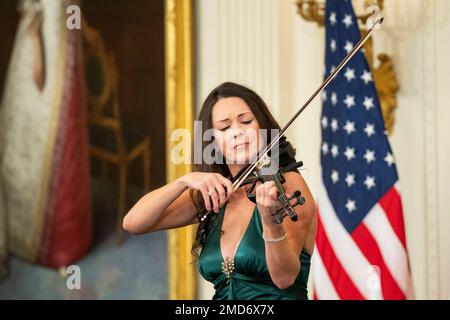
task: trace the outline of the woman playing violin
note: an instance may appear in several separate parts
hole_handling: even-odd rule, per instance
[[[181,177],[170,183],[143,196],[126,215],[123,222],[123,228],[134,235],[198,224],[196,239],[193,245],[193,253],[198,259],[199,272],[207,280],[214,284],[215,292],[213,299],[307,299],[307,283],[316,230],[315,207],[313,198],[306,183],[298,171],[285,172],[283,186],[287,196],[299,190],[306,200],[303,205],[294,207],[299,220],[284,219],[280,224],[274,222],[273,216],[280,208],[277,189],[272,181],[260,183],[255,188],[256,204],[249,200],[246,185],[233,190],[231,179],[250,163],[257,151],[270,142],[260,134],[261,130],[280,129],[263,100],[253,91],[240,85],[228,82],[220,85],[210,93],[204,102],[199,115],[203,131],[212,130],[213,140],[217,148],[212,162],[204,162],[194,166],[194,171]],[[208,219],[202,219],[206,212],[213,212]],[[202,142],[202,154],[207,145]]]

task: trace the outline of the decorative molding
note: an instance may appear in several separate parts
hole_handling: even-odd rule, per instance
[[[425,176],[425,186],[426,194],[425,199],[426,243],[426,267],[427,299],[437,299],[439,296],[439,245],[438,237],[439,233],[437,197],[437,157],[438,153],[436,128],[437,122],[436,87],[435,83],[436,69],[435,53],[436,45],[436,38],[435,25],[436,17],[435,2],[433,1],[422,6],[425,21],[423,30],[423,58],[424,68],[423,72],[424,116],[424,124]]]
[[[193,103],[193,31],[192,0],[165,0],[165,23],[166,37],[165,41],[166,75],[166,151],[167,181],[172,181],[191,170],[190,165],[175,165],[171,160],[171,153],[174,143],[171,139],[172,132],[176,129],[183,128],[192,132],[194,108]],[[196,299],[196,284],[197,278],[196,265],[190,263],[193,259],[191,255],[191,246],[194,240],[195,226],[190,226],[168,231],[168,243],[169,287],[168,294],[170,299]]]
[[[275,113],[278,102],[278,59],[277,50],[278,28],[277,11],[278,5],[276,1],[268,0],[217,0],[215,7],[215,11],[210,13],[216,17],[214,25],[208,25],[209,34],[207,39],[220,39],[217,43],[216,66],[206,66],[206,68],[217,68],[217,82],[231,81],[237,82],[250,87],[260,94]],[[219,84],[206,82],[208,88],[212,88]],[[207,50],[209,54],[216,53],[215,49],[211,48]],[[211,81],[216,81],[216,79],[207,79]]]
[[[297,12],[302,18],[308,21],[316,22],[321,27],[325,25],[324,18],[326,6],[326,0],[296,0]],[[364,8],[367,8],[372,5],[377,5],[383,11],[384,5],[384,0],[364,0]],[[366,13],[368,12],[358,15],[358,19],[360,20],[362,24],[365,24],[367,20],[373,13]]]

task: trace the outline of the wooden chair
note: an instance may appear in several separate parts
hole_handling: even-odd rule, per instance
[[[88,123],[90,134],[90,155],[101,162],[102,179],[107,179],[107,165],[112,164],[118,167],[119,191],[119,196],[116,227],[116,239],[119,246],[123,241],[123,233],[122,222],[126,212],[127,179],[129,164],[137,158],[142,155],[143,165],[144,192],[148,192],[150,179],[150,154],[151,138],[146,134],[138,134],[125,127],[121,118],[118,94],[118,73],[113,54],[107,52],[99,33],[94,29],[86,25],[83,29],[85,42],[84,51],[86,70],[86,86],[88,110]]]

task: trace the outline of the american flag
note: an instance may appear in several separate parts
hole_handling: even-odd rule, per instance
[[[356,54],[322,93],[323,109],[321,121],[322,133],[321,156],[322,178],[319,184],[318,203],[318,224],[316,240],[316,251],[314,255],[314,299],[413,299],[413,292],[406,241],[401,199],[399,194],[398,177],[392,151],[389,144],[372,75],[363,51],[359,50]],[[351,1],[326,0],[326,76],[332,71],[360,39],[360,34]]]

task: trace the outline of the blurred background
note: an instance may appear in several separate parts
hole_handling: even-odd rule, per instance
[[[165,181],[165,128],[164,1],[88,1],[81,3],[74,1],[1,1],[0,8],[2,36],[0,54],[0,86],[3,98],[2,111],[3,156],[1,181],[6,198],[4,205],[9,217],[2,221],[2,229],[8,223],[2,234],[9,233],[8,247],[13,253],[8,261],[9,273],[0,284],[0,298],[27,299],[35,298],[140,299],[167,299],[167,270],[166,236],[164,232],[140,237],[130,237],[121,230],[121,222],[126,210],[146,192],[163,185]],[[81,290],[67,290],[63,268],[76,262],[81,271]],[[81,7],[81,28],[70,30],[66,25],[69,5]]]

